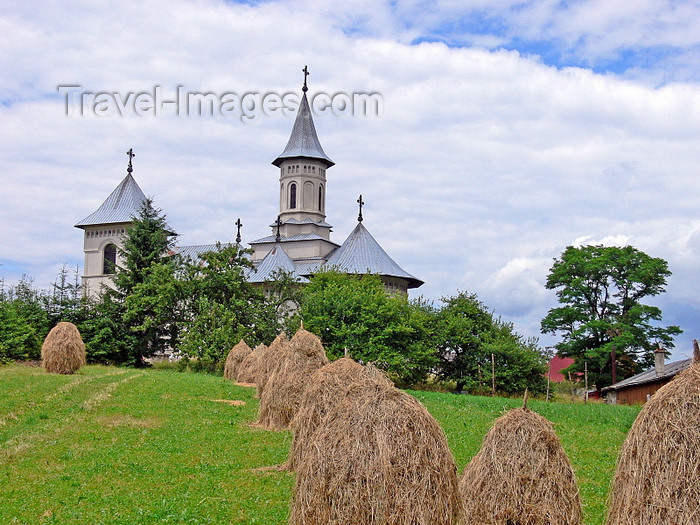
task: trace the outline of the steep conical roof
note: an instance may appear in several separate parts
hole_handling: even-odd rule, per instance
[[[294,125],[288,142],[284,150],[271,164],[279,167],[283,159],[303,157],[323,160],[327,163],[327,167],[331,167],[335,164],[325,153],[319,141],[315,128],[310,107],[306,95],[306,91],[304,91]]]
[[[280,243],[277,243],[267,255],[260,262],[256,268],[256,271],[251,271],[248,277],[248,282],[255,283],[261,283],[273,280],[273,273],[278,270],[284,271],[295,277],[299,278],[300,282],[308,282],[307,278],[298,275],[296,271],[295,264],[282,248]]]
[[[417,288],[424,283],[405,271],[387,254],[360,221],[356,227],[341,246],[332,254],[325,266],[335,268],[342,272],[352,274],[376,274],[384,276],[397,277],[405,279],[409,282],[408,288]]]
[[[131,222],[134,216],[137,216],[140,208],[146,197],[136,182],[130,172],[127,175],[96,211],[77,223],[75,227],[82,228],[89,226],[101,224],[126,223]]]

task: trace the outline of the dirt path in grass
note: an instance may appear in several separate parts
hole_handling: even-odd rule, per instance
[[[118,387],[127,382],[143,376],[144,372],[127,376],[117,381],[109,383],[80,404],[77,410],[56,421],[45,426],[40,431],[30,431],[20,435],[14,436],[0,445],[0,458],[4,459],[18,456],[32,447],[50,439],[54,439],[68,428],[83,422],[89,417],[92,411],[106,401]],[[57,390],[63,388],[64,392],[85,381],[75,380],[57,389],[56,393],[47,395],[47,400],[60,394]],[[90,377],[99,378],[122,375],[127,371],[117,371]]]

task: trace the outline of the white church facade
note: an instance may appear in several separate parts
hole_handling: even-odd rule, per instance
[[[308,282],[309,277],[322,268],[332,268],[348,274],[378,274],[388,290],[407,293],[408,289],[419,287],[424,283],[401,268],[384,250],[363,225],[361,195],[358,201],[359,207],[358,224],[341,245],[331,240],[332,227],[326,220],[327,171],[335,164],[324,152],[317,135],[307,97],[306,79],[300,104],[288,143],[282,152],[272,163],[279,171],[279,215],[271,226],[271,235],[249,243],[253,251],[251,258],[256,270],[248,275],[249,282],[263,284],[270,281],[277,270],[283,270],[293,275],[301,282]],[[132,162],[133,152],[129,149],[129,162],[126,176],[98,209],[77,223],[76,227],[84,230],[84,272],[82,277],[85,294],[99,295],[103,286],[110,286],[116,269],[121,264],[119,250],[123,245],[122,239],[146,197],[134,179]],[[215,248],[215,244],[176,247],[174,252],[193,257]],[[240,222],[237,242],[240,242]]]

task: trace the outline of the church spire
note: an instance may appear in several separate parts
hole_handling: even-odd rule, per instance
[[[306,93],[308,91],[307,80],[309,74],[308,67],[306,66],[302,71],[304,74],[304,84],[302,88],[302,97],[298,111],[289,140],[284,150],[271,164],[279,167],[284,160],[294,158],[318,159],[325,163],[328,168],[335,164],[324,152],[317,135],[314,124],[311,111]]]

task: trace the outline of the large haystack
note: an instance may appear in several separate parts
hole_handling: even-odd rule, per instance
[[[262,399],[262,394],[266,384],[272,374],[279,364],[288,348],[289,341],[285,333],[283,332],[278,335],[260,357],[260,361],[255,382],[257,386],[257,397]]]
[[[252,384],[256,382],[259,375],[259,369],[261,365],[261,360],[263,356],[267,351],[267,346],[263,344],[259,344],[253,351],[244,358],[238,368],[236,379],[238,383]]]
[[[304,389],[314,372],[329,362],[319,337],[300,328],[278,358],[277,366],[272,373],[265,386],[260,399],[258,424],[269,429],[283,429],[288,428],[299,407]]]
[[[76,326],[69,322],[59,322],[49,333],[46,338],[41,349],[42,365],[46,371],[50,373],[67,374],[72,374],[86,363],[86,356],[85,347],[80,334]]]
[[[226,359],[224,369],[224,378],[231,380],[236,380],[239,367],[243,361],[252,351],[248,344],[241,338],[241,341],[232,348]]]
[[[481,449],[466,467],[459,484],[460,493],[464,507],[464,522],[468,524],[493,525],[580,525],[582,518],[581,503],[573,469],[551,423],[540,415],[524,407],[511,410],[496,420],[484,440]]]
[[[687,525],[700,523],[700,354],[693,365],[656,392],[641,410],[622,447],[612,487],[607,525],[666,525],[670,524]]]
[[[302,394],[299,408],[291,425],[294,432],[287,468],[294,470],[309,447],[314,445],[311,437],[328,413],[334,409],[342,400],[347,390],[352,383],[361,379],[384,383],[387,387],[392,386],[390,381],[384,377],[382,373],[372,366],[366,367],[348,358],[342,358],[318,369],[310,378],[306,385]]]
[[[455,464],[442,429],[428,412],[416,399],[397,389],[377,383],[357,382],[351,386],[338,406],[328,414],[313,436],[314,442],[298,465],[289,523],[295,525],[357,524],[367,525],[451,525],[457,522],[459,502]]]

